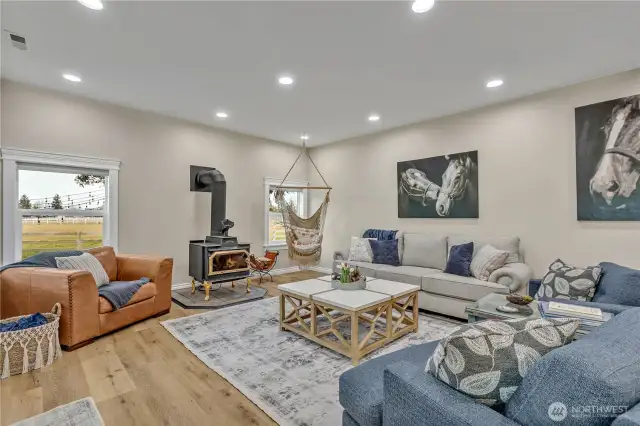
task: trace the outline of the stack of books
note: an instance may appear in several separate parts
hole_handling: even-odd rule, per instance
[[[576,332],[575,339],[579,339],[605,322],[612,318],[612,314],[608,312],[603,312],[598,308],[566,304],[558,302],[552,302],[540,301],[538,304],[542,317],[551,318],[575,318],[581,323]]]

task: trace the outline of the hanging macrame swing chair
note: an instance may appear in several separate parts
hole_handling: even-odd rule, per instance
[[[288,258],[304,267],[316,264],[320,261],[324,226],[331,188],[326,181],[307,151],[306,146],[303,142],[302,150],[280,184],[276,189],[274,196],[282,215],[288,249]],[[285,193],[286,189],[309,190],[327,190],[326,194],[322,203],[315,213],[307,218],[300,217],[297,213],[294,205],[285,199]],[[307,156],[326,186],[288,186],[283,184],[303,154]]]

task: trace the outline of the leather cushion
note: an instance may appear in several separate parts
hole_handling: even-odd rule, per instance
[[[89,254],[90,253],[98,259],[106,271],[110,281],[117,281],[117,261],[114,249],[112,247],[104,246],[88,250]]]
[[[133,296],[125,306],[129,306],[138,302],[149,299],[156,296],[157,292],[156,285],[152,282],[148,282],[141,287]],[[99,297],[99,314],[113,312],[113,307],[109,301],[103,297]]]

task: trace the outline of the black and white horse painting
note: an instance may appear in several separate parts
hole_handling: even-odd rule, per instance
[[[577,108],[575,112],[576,140],[577,218],[582,221],[632,221],[640,220],[640,195],[638,190],[638,182],[640,175],[640,95],[628,97]]]
[[[478,218],[478,151],[460,153],[397,163],[398,195],[398,218]]]

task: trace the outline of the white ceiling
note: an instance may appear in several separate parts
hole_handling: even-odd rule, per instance
[[[165,1],[106,2],[104,11],[92,11],[74,1],[2,2],[2,28],[25,35],[30,50],[23,52],[12,48],[5,33],[2,38],[2,74],[6,78],[285,142],[299,143],[300,132],[308,132],[310,145],[318,145],[465,110],[639,67],[640,2],[503,1],[439,2],[428,14],[413,14],[410,2],[396,1],[204,2]],[[276,79],[283,71],[293,74],[297,80],[292,88],[279,87]],[[64,71],[78,72],[85,81],[75,85],[60,78]],[[497,76],[506,80],[503,87],[489,91],[483,84]],[[229,112],[229,118],[223,121],[212,117],[217,108]],[[374,111],[383,117],[376,123],[367,122],[367,116]]]

